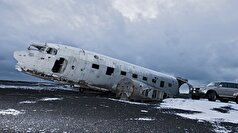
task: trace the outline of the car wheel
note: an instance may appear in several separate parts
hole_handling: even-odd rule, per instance
[[[217,97],[217,96],[216,92],[212,91],[213,92],[208,93],[207,97],[209,101],[216,101]]]

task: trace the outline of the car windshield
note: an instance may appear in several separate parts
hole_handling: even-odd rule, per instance
[[[32,45],[28,47],[28,50],[33,50],[41,52],[42,52],[47,48],[44,46],[36,45]]]
[[[216,82],[212,82],[208,84],[207,87],[211,87],[218,86],[220,84]]]

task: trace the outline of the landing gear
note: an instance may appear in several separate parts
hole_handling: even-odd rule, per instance
[[[211,91],[213,92],[209,92],[207,95],[208,100],[211,101],[216,101],[217,97],[217,95],[215,91]]]
[[[79,92],[82,93],[84,93],[85,89],[83,88],[79,88]]]

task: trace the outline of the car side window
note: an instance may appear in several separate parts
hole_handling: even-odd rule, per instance
[[[221,87],[228,87],[228,84],[226,83],[221,83],[221,85],[220,83]]]

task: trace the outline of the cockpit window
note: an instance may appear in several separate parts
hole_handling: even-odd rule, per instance
[[[33,50],[41,52],[42,52],[47,48],[45,46],[33,45],[32,45],[28,47],[28,50]]]
[[[55,54],[57,54],[57,50],[53,48],[49,48],[46,50],[47,54],[57,55]]]

